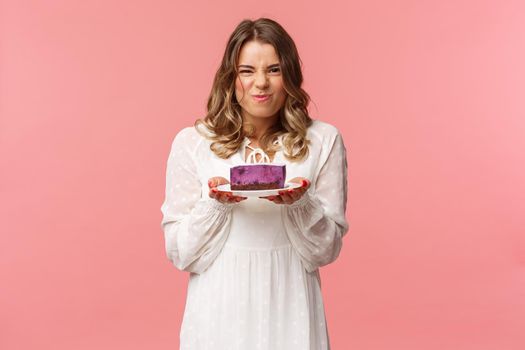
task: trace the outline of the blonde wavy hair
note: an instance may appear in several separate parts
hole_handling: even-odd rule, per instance
[[[242,145],[245,137],[254,136],[255,126],[242,122],[241,107],[236,100],[235,91],[235,82],[238,76],[238,60],[241,48],[246,42],[254,40],[272,45],[276,50],[281,68],[284,88],[287,94],[284,105],[278,112],[279,116],[278,120],[259,140],[259,145],[272,159],[280,146],[274,143],[282,134],[283,153],[289,161],[296,162],[303,160],[308,154],[308,146],[310,142],[306,137],[308,128],[312,123],[307,108],[311,98],[301,87],[303,80],[299,55],[293,40],[280,24],[268,18],[260,18],[254,21],[246,19],[241,22],[235,29],[228,40],[221,64],[216,73],[207,103],[207,113],[204,119],[197,119],[194,124],[197,131],[202,135],[212,141],[210,148],[219,158],[225,159],[237,152]],[[201,132],[197,126],[202,123],[210,132]]]

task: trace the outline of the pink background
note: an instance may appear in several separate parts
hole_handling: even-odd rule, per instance
[[[0,158],[1,162],[0,311],[0,348],[4,350],[25,349],[177,349],[188,275],[175,269],[165,257],[160,221],[168,149],[176,132],[203,114],[212,80],[229,34],[242,19],[268,16],[280,22],[295,39],[304,64],[305,88],[312,96],[311,116],[336,125],[343,134],[348,151],[350,190],[348,212],[351,228],[339,260],[322,269],[322,284],[332,348],[368,350],[525,349],[525,180],[525,3],[521,1],[350,1],[310,3],[299,1],[34,1],[14,0],[0,2]]]

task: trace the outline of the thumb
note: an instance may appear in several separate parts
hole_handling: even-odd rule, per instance
[[[213,177],[208,180],[208,184],[209,188],[215,187],[224,184],[229,183],[229,181],[223,177]]]
[[[309,188],[310,186],[310,180],[306,179],[308,178],[301,177],[297,177],[287,181],[290,182],[291,182],[299,184],[303,187]]]

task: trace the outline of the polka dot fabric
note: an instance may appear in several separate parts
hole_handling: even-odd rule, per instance
[[[341,251],[343,237],[349,229],[345,216],[347,196],[347,172],[346,151],[341,135],[335,127],[327,123],[315,120],[308,130],[309,155],[304,161],[292,163],[286,160],[283,149],[276,153],[273,162],[287,165],[287,180],[297,177],[307,177],[312,185],[301,199],[290,205],[281,205],[259,198],[250,198],[239,203],[223,204],[209,198],[207,180],[215,175],[229,178],[229,167],[244,163],[244,148],[250,141],[245,139],[243,147],[228,159],[219,159],[209,148],[210,142],[191,126],[182,130],[174,137],[167,163],[165,199],[161,207],[166,253],[170,261],[180,270],[190,272],[185,311],[180,333],[180,350],[222,349],[229,350],[259,349],[268,350],[321,350],[330,349],[318,268],[334,261]]]

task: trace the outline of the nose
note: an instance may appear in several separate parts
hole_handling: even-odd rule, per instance
[[[268,80],[267,76],[265,72],[260,72],[260,71],[255,74],[255,81],[254,83],[257,88],[261,89],[265,88],[268,84]]]

